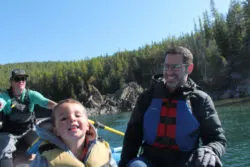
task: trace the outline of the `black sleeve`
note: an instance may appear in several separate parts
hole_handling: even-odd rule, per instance
[[[201,125],[201,138],[204,146],[208,146],[212,148],[215,153],[220,157],[225,153],[226,141],[226,137],[225,137],[223,128],[222,128],[220,120],[215,108],[214,104],[210,96],[206,95],[205,100],[204,98],[203,103],[201,106],[200,110],[203,110],[201,117],[200,123]]]
[[[151,98],[150,91],[148,90],[141,94],[138,99],[135,107],[132,113],[126,129],[125,136],[123,142],[123,147],[121,155],[121,159],[119,163],[119,167],[125,167],[130,160],[137,157],[138,152],[142,142],[143,134],[143,119],[144,113],[148,107],[151,100]]]

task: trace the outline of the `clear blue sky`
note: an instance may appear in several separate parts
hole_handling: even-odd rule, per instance
[[[145,45],[161,41],[169,36],[179,36],[183,33],[190,33],[194,28],[194,19],[197,23],[198,19],[206,9],[210,12],[210,0],[0,0],[0,64],[36,61],[73,61],[107,54],[110,55],[118,51],[129,50],[133,50]],[[220,13],[227,13],[229,6],[230,0],[214,0],[216,7]]]

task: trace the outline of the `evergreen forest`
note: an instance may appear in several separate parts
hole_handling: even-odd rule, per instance
[[[141,85],[145,88],[150,84],[150,79],[153,74],[161,73],[165,50],[173,46],[180,45],[188,48],[193,52],[195,68],[191,76],[192,79],[197,82],[200,86],[211,94],[218,94],[228,89],[233,89],[243,80],[250,77],[250,5],[248,0],[232,0],[229,8],[227,14],[221,14],[216,8],[216,4],[210,0],[210,11],[204,11],[199,18],[195,18],[194,29],[191,33],[184,33],[178,37],[173,36],[167,37],[163,37],[162,41],[147,44],[135,50],[127,51],[118,51],[112,55],[108,55],[76,61],[70,61],[64,62],[60,61],[34,62],[7,64],[0,65],[0,89],[5,89],[9,87],[9,83],[10,71],[15,68],[20,68],[25,70],[30,75],[27,84],[29,88],[39,91],[47,97],[57,101],[69,97],[78,98],[79,94],[83,89],[84,84],[92,84],[103,94],[113,93],[120,88],[126,83],[133,81]]]

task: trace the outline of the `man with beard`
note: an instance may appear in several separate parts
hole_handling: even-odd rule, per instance
[[[2,128],[0,132],[0,167],[4,166],[13,167],[12,153],[16,150],[16,146],[17,138],[25,146],[27,147],[33,143],[37,137],[36,133],[32,130],[35,122],[34,106],[37,104],[42,107],[52,109],[58,104],[49,99],[44,97],[43,95],[36,91],[32,90],[26,88],[26,83],[28,76],[24,70],[18,69],[12,69],[10,77],[10,88],[0,93],[0,110],[3,114]],[[34,157],[34,155],[33,154],[30,158],[31,161]]]
[[[201,90],[198,85],[193,82],[189,77],[193,70],[193,54],[186,48],[180,46],[167,50],[163,68],[163,75],[157,75],[153,77],[154,84],[139,97],[135,108],[130,118],[125,135],[123,143],[123,148],[119,165],[120,167],[129,166],[139,166],[144,167],[148,166],[155,167],[181,167],[188,166],[193,167],[197,166],[212,167],[222,166],[220,158],[225,151],[226,139],[218,116],[212,100],[209,95]]]

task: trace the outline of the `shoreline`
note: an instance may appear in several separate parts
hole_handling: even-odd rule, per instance
[[[226,99],[215,101],[214,100],[215,107],[223,107],[228,105],[232,105],[241,103],[245,103],[250,102],[250,97],[245,97],[243,98],[232,98]]]

